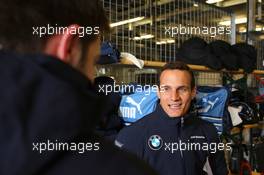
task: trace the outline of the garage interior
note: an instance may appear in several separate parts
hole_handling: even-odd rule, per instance
[[[234,80],[242,80],[245,88],[249,89],[255,96],[261,96],[260,91],[263,87],[261,82],[264,81],[264,4],[263,0],[101,0],[109,18],[112,33],[104,37],[104,41],[111,42],[121,53],[125,52],[131,54],[142,61],[136,64],[126,59],[121,59],[116,63],[97,66],[97,76],[109,76],[114,78],[117,84],[123,84],[134,83],[142,85],[153,85],[157,84],[158,78],[158,73],[161,67],[167,62],[177,61],[177,54],[180,48],[185,41],[193,37],[198,37],[209,43],[216,40],[223,40],[231,45],[242,42],[246,43],[255,47],[257,52],[256,68],[250,73],[246,73],[241,69],[234,71],[224,69],[218,70],[214,70],[203,65],[189,65],[195,73],[196,83],[199,86],[222,86],[227,84]],[[242,156],[249,162],[252,169],[250,170],[252,174],[260,174],[258,165],[256,165],[256,157],[254,158],[253,148],[255,143],[253,136],[255,131],[263,127],[263,117],[260,116],[261,120],[256,123],[239,127],[232,128],[233,135],[241,136],[242,140],[247,136],[246,144],[249,150],[249,155]],[[198,29],[194,32],[184,31],[182,35],[179,31],[175,32],[176,28],[181,26],[189,28],[193,27],[214,29],[222,26],[224,29],[228,29],[221,33],[213,31],[200,31]],[[232,174],[238,174],[242,171],[237,167],[232,167],[232,153],[227,153],[227,163]],[[255,103],[259,107],[264,102],[261,98]],[[262,130],[262,137],[257,137],[263,139],[264,133]],[[264,153],[264,146],[260,148]],[[247,174],[246,171],[241,173]]]

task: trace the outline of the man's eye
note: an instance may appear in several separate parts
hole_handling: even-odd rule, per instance
[[[168,87],[164,87],[164,90],[167,91],[170,89]]]
[[[187,87],[183,87],[178,89],[180,93],[184,93],[188,92],[188,88]]]
[[[169,87],[163,86],[160,87],[161,92],[165,92],[169,91]]]

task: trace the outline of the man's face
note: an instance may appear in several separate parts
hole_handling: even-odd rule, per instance
[[[196,94],[196,90],[195,88],[191,89],[191,78],[190,74],[186,71],[178,70],[174,69],[176,70],[166,70],[161,73],[160,78],[160,88],[158,94],[159,99],[160,97],[160,104],[164,111],[171,117],[179,117],[185,115],[187,112],[189,110],[192,98],[194,98]]]

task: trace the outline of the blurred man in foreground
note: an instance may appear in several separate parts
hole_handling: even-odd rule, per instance
[[[49,0],[41,1],[31,0],[27,1],[17,0],[1,0],[0,5],[0,19],[1,23],[0,32],[0,80],[1,84],[0,101],[0,137],[1,141],[0,148],[0,173],[5,175],[60,174],[66,175],[71,174],[117,174],[121,175],[128,174],[156,174],[143,163],[139,162],[132,157],[120,151],[93,134],[92,130],[100,113],[104,108],[103,104],[94,92],[92,84],[94,73],[94,65],[99,55],[100,37],[109,30],[109,24],[103,9],[98,0]]]

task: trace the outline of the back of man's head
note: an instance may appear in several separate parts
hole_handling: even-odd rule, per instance
[[[11,50],[24,53],[33,52],[38,52],[42,51],[46,40],[52,35],[59,31],[59,27],[65,27],[76,24],[85,28],[83,29],[89,31],[80,31],[84,34],[82,40],[86,40],[87,43],[96,37],[93,33],[103,32],[109,30],[109,24],[100,1],[96,0],[40,0],[42,1],[30,0],[26,1],[20,0],[0,0],[0,23],[2,24],[0,28],[0,49]]]

